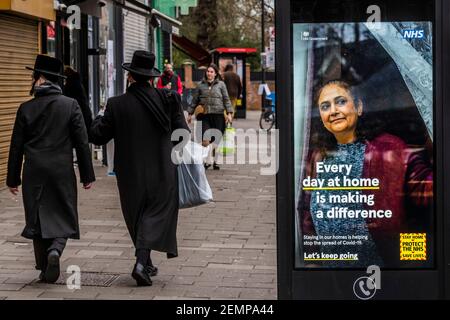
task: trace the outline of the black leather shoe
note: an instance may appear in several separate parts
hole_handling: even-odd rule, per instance
[[[47,260],[48,260],[47,267],[45,271],[44,278],[46,282],[53,283],[57,281],[60,275],[60,256],[58,251],[54,249],[48,253]]]
[[[209,167],[211,167],[211,164],[208,164],[204,163],[204,167],[206,171]]]
[[[215,163],[213,163],[213,170],[220,170],[220,167]]]
[[[152,284],[152,280],[151,280],[149,275],[146,271],[146,269],[142,264],[138,263],[136,263],[133,270],[132,275],[132,276],[136,281],[138,286],[151,286]]]
[[[46,282],[45,275],[45,274],[42,270],[39,275],[39,281],[44,282]]]
[[[152,265],[148,265],[145,268],[145,270],[148,274],[150,277],[156,276],[158,272],[158,268]]]

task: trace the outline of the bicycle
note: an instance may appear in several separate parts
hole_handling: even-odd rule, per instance
[[[276,121],[276,116],[274,99],[273,99],[272,95],[266,98],[266,103],[261,114],[259,122],[261,130],[262,129],[268,131],[270,131],[273,127]]]

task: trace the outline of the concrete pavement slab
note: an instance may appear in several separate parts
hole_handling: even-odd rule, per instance
[[[115,177],[106,177],[106,169],[98,161],[94,162],[97,179],[92,190],[79,189],[79,212],[81,240],[69,240],[61,261],[61,272],[66,272],[68,266],[79,266],[82,272],[96,272],[102,274],[117,274],[118,278],[106,287],[82,285],[79,290],[70,290],[65,284],[48,284],[36,282],[39,271],[34,269],[34,256],[32,242],[19,236],[24,226],[24,216],[21,196],[15,197],[5,190],[0,191],[0,299],[207,299],[276,299],[276,251],[275,176],[260,176],[260,164],[231,164],[227,162],[217,171],[208,169],[206,173],[213,192],[214,202],[194,208],[179,210],[178,233],[179,258],[167,259],[164,253],[152,252],[153,263],[159,267],[159,275],[153,278],[153,287],[137,288],[130,274],[135,260],[133,245],[122,216]],[[259,112],[247,112],[248,117],[235,122],[237,128],[257,128]],[[254,152],[256,146],[252,145],[250,149]]]

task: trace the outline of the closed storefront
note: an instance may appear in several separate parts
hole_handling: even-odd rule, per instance
[[[25,66],[33,66],[35,58],[38,53],[39,49],[38,22],[37,21],[3,13],[0,13],[0,189],[5,186],[8,155],[11,135],[16,113],[20,104],[30,99],[29,93],[31,84],[31,72],[25,69]]]
[[[136,13],[130,11],[124,10],[124,62],[131,62],[134,51],[139,50],[148,50],[150,41],[149,40],[149,28],[146,16],[140,15]]]
[[[149,50],[150,46],[148,15],[147,11],[131,5],[127,8],[124,8],[122,12],[123,16],[123,62],[131,62],[133,54],[136,50]],[[124,87],[126,87],[126,73],[124,69]]]

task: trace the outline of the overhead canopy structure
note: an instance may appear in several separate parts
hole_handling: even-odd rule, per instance
[[[55,12],[53,8],[53,1],[49,0],[32,1],[14,0],[0,0],[0,11],[4,11],[16,14],[35,19],[36,18],[47,20],[55,20]]]
[[[211,51],[211,53],[228,54],[250,54],[255,53],[257,52],[256,48],[236,48],[220,47],[222,48],[217,48]]]
[[[213,61],[210,53],[205,49],[198,44],[194,42],[183,36],[178,36],[173,34],[172,40],[175,47],[190,57],[197,62],[199,66],[206,66]]]

